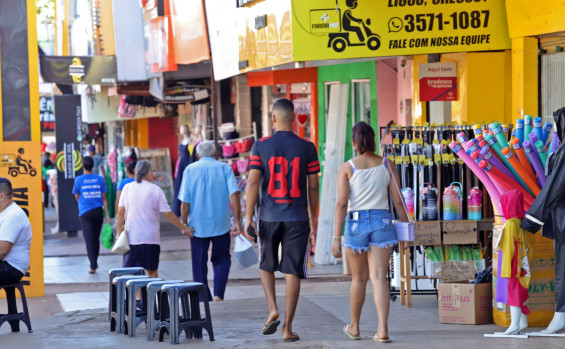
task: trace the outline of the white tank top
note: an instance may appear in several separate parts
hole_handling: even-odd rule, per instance
[[[353,171],[353,175],[349,180],[350,192],[348,208],[348,212],[366,210],[389,210],[388,186],[390,181],[390,176],[384,164],[368,169],[355,169],[353,163],[350,159],[349,162]]]

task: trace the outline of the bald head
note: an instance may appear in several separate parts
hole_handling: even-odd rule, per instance
[[[292,126],[295,119],[294,110],[294,105],[290,100],[286,99],[280,99],[275,102],[273,109],[273,118],[276,124],[283,126]]]

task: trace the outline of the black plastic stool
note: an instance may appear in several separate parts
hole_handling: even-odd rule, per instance
[[[4,289],[6,293],[7,297],[8,310],[8,314],[0,314],[0,328],[4,322],[8,321],[10,325],[13,332],[20,332],[20,327],[19,322],[21,321],[25,323],[28,329],[29,334],[33,332],[32,329],[23,285],[20,281],[19,283],[4,285],[0,285],[0,289]],[[18,313],[17,308],[15,288],[19,290],[23,307],[23,312]]]
[[[160,318],[159,341],[163,341],[165,332],[170,334],[170,340],[172,344],[178,344],[180,335],[184,331],[188,339],[193,338],[202,338],[202,329],[206,329],[208,333],[210,341],[214,341],[214,337],[210,310],[208,300],[208,287],[201,283],[191,282],[186,283],[172,284],[164,285],[161,290],[160,305]],[[203,297],[206,318],[201,318],[199,297]],[[182,316],[180,316],[179,307],[179,300],[182,308]],[[164,310],[168,302],[169,314]]]
[[[109,271],[109,320],[113,319],[112,318],[112,305],[115,301],[113,297],[112,288],[114,278],[119,276],[130,275],[145,275],[144,269],[140,267],[127,267],[125,268],[114,268]]]

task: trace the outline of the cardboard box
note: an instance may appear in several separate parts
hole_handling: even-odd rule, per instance
[[[493,319],[492,306],[492,284],[440,283],[438,287],[439,323],[462,324],[487,324],[492,323]]]
[[[448,245],[479,244],[478,222],[476,221],[462,220],[464,221],[443,221],[442,226],[443,244]]]

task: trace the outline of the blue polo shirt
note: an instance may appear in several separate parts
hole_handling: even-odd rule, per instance
[[[72,194],[79,194],[78,209],[79,207],[79,217],[91,210],[99,207],[103,207],[103,196],[102,194],[107,192],[107,188],[104,180],[101,175],[91,174],[84,174],[75,178]]]
[[[201,238],[205,238],[217,236],[225,234],[231,230],[230,217],[230,196],[240,190],[237,184],[232,168],[227,164],[209,157],[205,157],[186,167],[183,174],[182,183],[179,192],[178,199],[182,202],[190,204],[189,220],[188,225],[194,229],[194,236]]]

